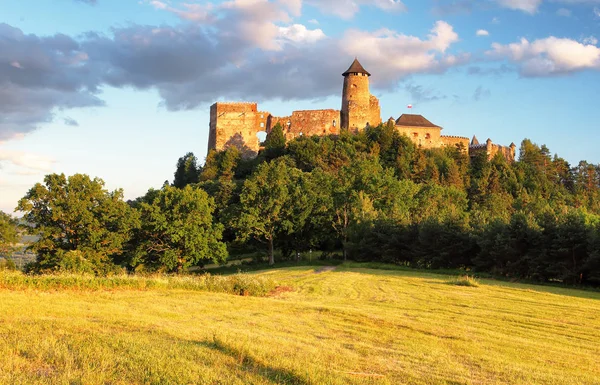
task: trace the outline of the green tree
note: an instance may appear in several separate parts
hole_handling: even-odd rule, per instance
[[[18,223],[16,219],[9,215],[1,211],[0,212],[0,256],[7,257],[11,255],[15,248],[15,246],[19,239]]]
[[[188,186],[180,189],[169,186],[163,186],[162,190],[150,190],[138,207],[141,217],[141,226],[135,237],[135,258],[130,262],[134,267],[143,264],[146,269],[163,269],[167,271],[180,273],[191,266],[208,262],[220,263],[226,261],[227,253],[225,244],[221,242],[223,229],[222,225],[213,223],[214,202],[205,191]]]
[[[104,182],[98,178],[91,179],[88,175],[76,174],[67,178],[64,174],[51,174],[44,177],[44,184],[38,183],[19,201],[17,209],[25,213],[24,218],[30,225],[27,230],[30,234],[38,236],[38,240],[31,245],[30,249],[37,253],[37,260],[33,267],[38,271],[60,269],[62,259],[69,251],[79,251],[84,258],[89,258],[94,267],[94,272],[99,273],[108,271],[114,263],[119,261],[124,251],[125,243],[130,239],[133,229],[139,224],[137,214],[123,200],[123,190],[107,191],[104,187]]]
[[[265,155],[267,159],[273,159],[282,156],[285,152],[286,141],[281,124],[277,123],[271,130],[268,134],[265,143]]]
[[[239,240],[244,241],[253,238],[268,245],[269,264],[274,264],[274,244],[277,236],[283,234],[291,234],[294,230],[294,198],[298,195],[295,191],[302,177],[302,172],[290,164],[290,159],[285,157],[269,163],[262,163],[251,176],[244,183],[240,197],[240,216],[234,225],[237,231]]]
[[[188,152],[185,156],[179,158],[174,176],[173,186],[178,188],[182,188],[190,184],[198,183],[199,177],[200,169],[197,164],[197,159],[192,152]]]

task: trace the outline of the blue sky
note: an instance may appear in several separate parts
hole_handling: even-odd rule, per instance
[[[49,0],[23,1],[0,0],[0,210],[12,212],[19,198],[48,172],[84,173],[104,179],[109,189],[124,188],[126,198],[134,198],[172,178],[177,158],[192,150],[203,162],[207,147],[209,106],[216,100],[254,101],[275,115],[287,115],[294,109],[340,108],[342,74],[356,55],[371,74],[372,93],[380,98],[383,118],[404,114],[407,105],[443,128],[446,135],[474,136],[507,145],[528,138],[539,144],[544,144],[574,165],[582,159],[599,164],[600,110],[597,106],[600,93],[600,0],[239,0],[223,1]]]

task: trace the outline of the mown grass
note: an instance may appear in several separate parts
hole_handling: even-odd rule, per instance
[[[531,384],[597,384],[600,377],[600,293],[479,279],[478,289],[446,284],[448,277],[414,271],[375,270],[341,265],[332,271],[318,267],[295,267],[269,270],[250,275],[274,281],[293,290],[264,297],[245,297],[213,292],[169,288],[134,290],[122,286],[114,290],[30,290],[0,288],[0,383],[6,384]]]

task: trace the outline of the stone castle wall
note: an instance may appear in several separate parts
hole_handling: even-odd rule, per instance
[[[469,150],[470,141],[469,138],[457,136],[446,136],[442,135],[441,137],[441,141],[443,146],[448,146],[455,147],[460,149],[464,152],[468,152]]]
[[[210,114],[209,151],[212,149],[222,150],[233,146],[238,148],[244,157],[249,157],[256,156],[259,150],[259,140],[257,134],[260,131],[265,131],[268,118],[265,112],[257,112],[257,103],[216,103],[211,106]]]
[[[395,127],[398,132],[408,137],[416,145],[426,149],[437,148],[441,147],[443,144],[441,137],[441,129],[438,127],[424,127],[404,126],[396,125]]]
[[[333,134],[336,135],[340,133],[340,111],[338,110],[329,109],[327,110],[293,111],[291,119],[291,124],[288,129],[284,131],[288,140],[303,135],[314,136],[312,135],[324,136]]]
[[[478,154],[483,153],[487,154],[488,161],[490,160],[499,153],[508,161],[511,162],[515,160],[516,154],[516,146],[513,145],[509,146],[504,146],[492,143],[492,141],[488,139],[486,143],[475,145],[469,146],[469,154],[472,158]]]

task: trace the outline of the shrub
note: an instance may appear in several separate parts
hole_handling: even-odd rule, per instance
[[[160,290],[179,289],[183,290],[216,292],[247,296],[266,296],[276,287],[276,283],[271,279],[247,274],[239,274],[224,276],[206,274],[199,276],[170,276],[166,275],[140,276],[117,275],[102,277],[98,277],[91,274],[78,274],[59,272],[53,274],[29,275],[18,272],[0,271],[0,288],[15,290],[58,290],[69,289],[90,291],[119,289],[130,290]]]
[[[450,279],[446,281],[446,284],[460,286],[475,287],[479,287],[479,283],[477,279],[474,277],[466,275],[467,276],[459,276],[455,278]]]

